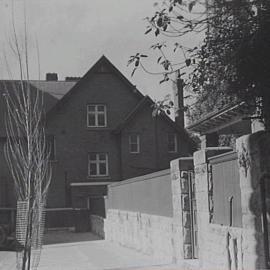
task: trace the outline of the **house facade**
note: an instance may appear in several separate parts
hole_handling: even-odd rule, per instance
[[[194,144],[184,129],[164,114],[153,117],[152,112],[153,101],[141,93],[103,56],[83,77],[73,84],[66,85],[67,91],[63,90],[65,84],[59,82],[62,88],[60,98],[46,115],[46,131],[51,147],[52,180],[48,197],[47,208],[54,208],[73,207],[80,208],[94,208],[93,200],[107,195],[107,185],[113,182],[154,172],[163,169],[169,168],[170,160],[183,156],[191,155],[194,149]],[[57,81],[50,83],[54,85],[54,90],[47,83],[39,82],[31,82],[38,88],[57,98]]]

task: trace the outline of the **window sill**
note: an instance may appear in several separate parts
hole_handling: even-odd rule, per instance
[[[109,176],[88,176],[87,179],[92,180],[111,180],[111,177]]]
[[[108,130],[112,130],[112,128],[106,127],[86,127],[86,130],[94,131],[98,131],[102,130],[107,131]]]

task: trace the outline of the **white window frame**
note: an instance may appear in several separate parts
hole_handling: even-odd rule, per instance
[[[87,107],[87,127],[92,128],[107,127],[107,108],[105,104],[88,104]],[[91,114],[95,116],[95,125],[89,125],[89,115],[91,115]],[[99,125],[98,122],[98,116],[100,115],[104,115],[104,125]],[[98,106],[102,106],[104,107],[104,111],[101,111],[103,112],[98,111]],[[90,106],[94,106],[95,110],[96,111],[90,111],[89,108]]]
[[[167,140],[168,138],[168,152],[171,153],[177,153],[178,151],[178,145],[177,134],[175,133],[168,133]],[[173,136],[174,149],[173,150],[169,149],[171,136]]]
[[[106,153],[89,153],[88,156],[88,176],[91,177],[104,177],[109,176],[109,171],[108,158],[108,154]],[[100,164],[106,164],[106,174],[100,174]],[[91,164],[95,164],[96,166],[96,174],[91,174],[90,166]],[[91,160],[90,157],[90,155],[96,155],[96,159],[95,160]],[[100,160],[99,157],[101,155],[105,155],[105,160]]]
[[[140,153],[140,135],[138,134],[129,134],[129,152],[133,154],[137,154]],[[132,151],[132,147],[130,146],[135,145],[136,145],[136,151]],[[136,136],[136,142],[133,142],[132,140],[132,136]]]

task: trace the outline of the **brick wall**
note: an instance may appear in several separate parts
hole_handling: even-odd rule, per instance
[[[74,194],[72,190],[67,192],[70,187],[70,182],[81,182],[98,181],[113,182],[149,173],[163,169],[169,168],[169,162],[178,156],[186,154],[190,149],[185,137],[181,138],[178,133],[179,149],[179,153],[168,154],[167,143],[167,134],[176,132],[174,128],[170,125],[164,119],[158,118],[156,122],[152,115],[152,108],[147,104],[122,131],[121,134],[114,134],[113,131],[127,116],[136,106],[141,99],[136,94],[132,93],[133,89],[112,73],[106,72],[104,73],[97,73],[89,79],[82,82],[76,92],[70,98],[65,100],[48,120],[46,130],[47,134],[55,135],[56,156],[56,160],[52,162],[53,170],[53,176],[48,201],[48,207],[71,207],[70,192]],[[104,152],[108,153],[109,170],[109,176],[96,178],[88,176],[88,152]],[[87,104],[105,104],[107,108],[108,123],[108,127],[104,128],[86,128],[86,112]],[[128,137],[131,132],[138,132],[141,136],[141,154],[133,154],[129,153]],[[103,195],[103,193],[98,193],[95,195]]]

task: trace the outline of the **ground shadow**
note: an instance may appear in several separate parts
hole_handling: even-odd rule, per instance
[[[50,230],[45,232],[44,237],[44,245],[56,244],[67,243],[90,241],[103,240],[98,236],[90,232],[78,232],[66,230]]]

